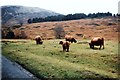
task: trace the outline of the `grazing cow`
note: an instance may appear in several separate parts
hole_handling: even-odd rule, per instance
[[[67,35],[65,37],[66,41],[68,41],[72,43],[74,42],[75,44],[77,42],[73,36]]]
[[[43,44],[43,42],[40,36],[36,36],[35,38],[36,44]]]
[[[99,46],[101,47],[98,49],[101,49],[102,45],[104,50],[104,38],[100,37],[94,37],[96,38],[92,38],[91,42],[89,44],[90,48],[94,49],[94,45]]]
[[[60,41],[59,44],[61,44],[63,48],[63,52],[64,51],[70,52],[69,51],[70,42],[66,41]]]

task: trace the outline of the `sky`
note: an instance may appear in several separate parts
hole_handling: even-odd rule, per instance
[[[0,6],[9,5],[18,5],[32,7],[37,7],[53,11],[59,13],[66,15],[68,14],[83,13],[87,14],[91,13],[104,12],[110,12],[114,14],[117,14],[118,12],[118,4],[119,0],[0,0]]]

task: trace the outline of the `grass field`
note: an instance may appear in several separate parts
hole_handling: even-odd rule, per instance
[[[118,78],[118,73],[117,75],[118,67],[118,43],[114,41],[105,41],[105,49],[103,49],[99,50],[97,46],[95,49],[90,49],[88,43],[79,44],[75,43],[71,44],[70,48],[70,52],[62,52],[62,46],[58,44],[60,40],[44,40],[44,41],[43,45],[36,45],[34,40],[5,40],[3,41],[2,42],[2,54],[4,55],[13,61],[17,62],[18,63],[35,75],[39,78],[50,78],[69,79],[76,78],[81,79],[100,78]],[[86,40],[83,40],[83,42],[86,42]]]

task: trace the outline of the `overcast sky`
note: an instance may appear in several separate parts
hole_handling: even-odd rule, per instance
[[[119,0],[0,0],[0,6],[9,5],[17,5],[26,6],[33,7],[37,7],[45,9],[54,11],[58,13],[65,14],[65,15],[67,14],[82,13],[88,14],[89,13],[105,12],[110,12],[114,14],[118,13],[118,4]]]

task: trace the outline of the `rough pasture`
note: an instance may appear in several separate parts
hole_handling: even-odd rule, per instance
[[[5,40],[3,41],[2,42],[2,54],[4,55],[13,61],[14,61],[20,64],[25,68],[31,72],[39,78],[52,78],[69,79],[73,78],[73,79],[77,78],[78,79],[83,79],[98,78],[102,79],[103,78],[117,78],[118,76],[117,72],[118,70],[118,46],[117,42],[113,41],[106,41],[105,44],[105,49],[98,50],[100,49],[97,47],[94,48],[96,49],[90,49],[88,44],[85,39],[82,42],[78,41],[79,44],[75,43],[71,44],[69,52],[63,52],[62,50],[62,46],[58,44],[60,40],[44,40],[44,41],[43,45],[36,45],[34,40]],[[89,41],[88,39],[87,41]]]
[[[14,29],[13,32],[14,30],[15,35],[19,35],[17,34],[20,33],[22,27],[22,29],[22,31],[24,31],[28,39],[32,39],[36,36],[39,35],[43,38],[41,39],[56,39],[55,32],[56,34],[56,27],[60,26],[60,30],[59,27],[58,30],[59,31],[66,33],[65,34],[70,34],[68,35],[74,36],[75,39],[91,39],[93,37],[102,36],[106,39],[104,40],[117,40],[118,38],[119,31],[118,28],[118,23],[117,18],[96,18],[92,19],[84,19],[76,20],[66,21],[52,22],[48,22],[38,23],[28,24],[24,25],[21,27],[19,28]],[[62,36],[63,34],[64,33],[61,33]],[[60,33],[58,32],[59,35]],[[61,29],[62,27],[62,31]]]

